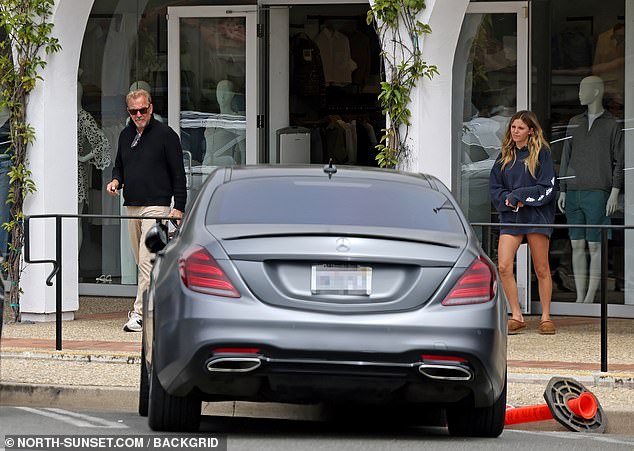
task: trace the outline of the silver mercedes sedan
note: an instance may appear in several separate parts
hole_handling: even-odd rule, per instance
[[[503,431],[506,402],[506,301],[498,286],[496,269],[484,252],[453,196],[439,180],[428,175],[386,170],[328,166],[256,166],[216,168],[201,189],[175,238],[168,240],[165,226],[156,225],[148,235],[146,246],[157,253],[144,306],[139,413],[148,416],[151,429],[159,431],[194,431],[200,427],[201,401],[239,400],[261,402],[366,404],[398,407],[441,407],[451,435],[496,437]]]

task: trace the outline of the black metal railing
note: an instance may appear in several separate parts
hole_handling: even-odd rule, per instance
[[[47,286],[52,286],[54,277],[56,282],[56,350],[62,350],[62,241],[63,219],[115,219],[119,220],[138,219],[152,219],[157,221],[173,219],[168,217],[158,216],[131,216],[84,214],[42,214],[26,216],[24,224],[25,245],[24,250],[24,258],[26,263],[52,263],[53,269],[46,280]],[[507,227],[521,227],[563,229],[575,228],[592,229],[601,229],[601,247],[600,318],[601,340],[601,372],[608,372],[607,329],[608,306],[607,301],[608,260],[608,231],[613,230],[633,230],[634,226],[618,225],[594,225],[546,224],[518,224],[473,222],[471,227],[481,227],[488,232],[483,235],[487,243],[491,244],[492,229],[502,226]],[[54,259],[34,260],[30,258],[30,219],[49,219],[55,218],[56,254]],[[488,253],[492,254],[489,248]]]
[[[62,254],[63,219],[68,218],[77,219],[80,221],[85,218],[88,219],[116,219],[120,220],[137,219],[149,219],[158,221],[174,219],[173,217],[161,216],[133,216],[111,215],[81,214],[41,214],[25,216],[24,224],[24,261],[27,263],[52,263],[53,269],[46,280],[46,286],[53,286],[53,278],[55,278],[56,306],[55,315],[56,327],[55,350],[62,350],[62,263],[63,259]],[[49,259],[34,260],[30,258],[30,219],[50,219],[55,218],[55,227],[56,247],[55,260]]]
[[[601,259],[600,282],[600,327],[601,347],[600,358],[601,372],[608,372],[608,339],[607,334],[608,326],[607,322],[608,314],[607,291],[608,269],[608,239],[610,230],[633,230],[634,226],[618,225],[584,225],[562,224],[527,224],[505,223],[489,223],[473,222],[471,227],[482,227],[489,232],[486,235],[488,244],[491,245],[491,228],[503,227],[540,228],[565,229],[575,228],[584,229],[601,229],[601,249],[600,253]],[[486,253],[491,254],[490,248]]]

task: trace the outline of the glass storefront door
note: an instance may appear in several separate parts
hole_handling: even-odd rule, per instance
[[[469,5],[463,24],[454,62],[454,130],[460,134],[453,140],[457,143],[454,155],[459,162],[460,174],[457,181],[462,206],[471,222],[490,222],[491,207],[488,190],[488,177],[495,158],[501,150],[501,143],[508,120],[518,110],[528,108],[528,21],[526,12],[527,2],[497,2],[493,3],[473,3]]]
[[[240,7],[197,6],[193,7],[168,7],[168,123],[180,135],[186,157],[186,167],[191,198],[210,171],[216,166],[237,165],[257,162],[257,142],[256,128],[257,104],[256,7]]]
[[[490,170],[500,152],[504,133],[510,118],[516,111],[529,108],[528,63],[528,2],[480,2],[470,4],[464,19],[454,59],[453,76],[453,150],[454,160],[459,162],[454,178],[458,197],[470,222],[494,222],[498,219],[493,216],[488,187]],[[527,245],[521,245],[517,257],[517,279],[520,301],[524,311],[529,311],[530,270]],[[482,230],[476,230],[481,240],[489,238],[482,235]]]

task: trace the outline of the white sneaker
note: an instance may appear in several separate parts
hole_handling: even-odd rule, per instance
[[[127,332],[142,332],[142,316],[136,312],[132,311],[127,314],[129,319],[122,329]]]

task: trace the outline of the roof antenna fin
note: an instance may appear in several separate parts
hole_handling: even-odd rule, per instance
[[[332,175],[337,172],[337,170],[336,166],[333,165],[333,161],[331,157],[329,160],[329,164],[324,166],[323,171],[328,174],[329,179],[331,179]]]

